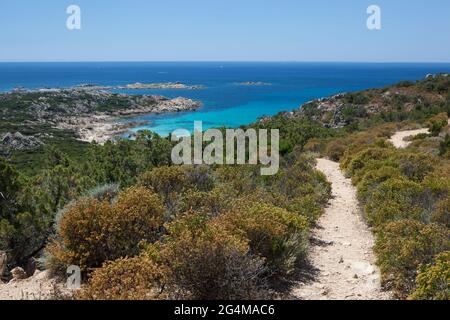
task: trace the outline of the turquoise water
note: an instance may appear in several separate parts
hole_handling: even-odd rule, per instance
[[[132,130],[150,129],[164,136],[176,129],[182,128],[192,130],[194,121],[203,121],[203,128],[227,126],[234,127],[250,123],[265,115],[273,115],[281,111],[289,111],[312,99],[329,96],[336,93],[354,91],[375,87],[382,87],[404,80],[415,80],[424,78],[426,74],[445,72],[450,73],[450,64],[403,64],[357,63],[268,63],[228,62],[143,62],[136,63],[119,62],[100,63],[0,63],[0,91],[7,91],[19,86],[27,88],[58,87],[68,87],[84,83],[115,86],[138,82],[146,83],[179,81],[188,85],[203,85],[206,89],[198,90],[132,90],[119,92],[131,94],[158,94],[173,98],[180,96],[203,102],[203,107],[197,111],[171,114],[140,116],[126,121],[148,121],[147,125],[138,127]],[[237,84],[248,81],[269,83],[269,86],[244,86]]]

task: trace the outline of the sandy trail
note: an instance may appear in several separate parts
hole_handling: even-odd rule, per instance
[[[408,137],[412,137],[420,134],[429,133],[428,129],[424,128],[424,129],[411,130],[403,131],[396,132],[389,140],[395,147],[400,149],[405,148],[406,148],[410,145],[412,141],[405,141],[404,139]]]
[[[430,133],[429,129],[425,128],[414,130],[399,131],[394,134],[389,140],[395,147],[399,149],[406,148],[413,142],[411,141],[405,141],[406,138],[416,136],[420,134],[426,134]],[[450,118],[448,121],[448,125],[450,126]]]
[[[389,293],[381,292],[380,273],[375,264],[375,259],[372,249],[374,242],[373,236],[360,215],[355,190],[350,179],[346,179],[340,169],[338,163],[324,159],[318,159],[317,169],[324,173],[332,184],[333,190],[333,197],[325,213],[318,222],[318,228],[314,230],[313,236],[315,240],[311,248],[310,261],[317,274],[312,281],[301,284],[291,292],[297,298],[307,300],[369,300],[390,299]]]

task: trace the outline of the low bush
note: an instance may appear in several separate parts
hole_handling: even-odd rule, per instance
[[[164,292],[164,288],[167,282],[168,272],[164,266],[158,265],[145,255],[141,255],[133,258],[121,258],[115,261],[105,263],[101,268],[95,270],[91,275],[88,284],[76,296],[77,299],[88,300],[156,300],[168,298]]]
[[[217,187],[212,190],[208,192],[204,192],[195,190],[190,190],[183,194],[181,201],[181,211],[186,212],[191,210],[195,210],[206,214],[211,216],[215,216],[226,209],[230,205],[223,188]]]
[[[448,159],[450,159],[450,135],[448,134],[446,134],[443,141],[440,142],[439,149],[439,155],[440,155],[447,158]]]
[[[241,195],[244,193],[250,193],[254,190],[257,185],[257,180],[260,175],[255,166],[221,166],[215,170],[215,174],[219,183],[226,184],[233,192],[237,196]]]
[[[334,161],[339,161],[344,154],[348,147],[344,140],[345,139],[335,139],[328,143],[325,149],[325,155],[329,158]]]
[[[153,242],[158,239],[161,227],[164,222],[165,211],[160,198],[150,190],[140,187],[133,187],[121,193],[116,203],[112,205],[107,202],[103,202],[90,198],[81,199],[68,207],[60,221],[56,237],[47,248],[54,271],[65,265],[78,265],[82,270],[87,271],[91,268],[100,267],[104,262],[138,254],[140,242]]]
[[[352,157],[348,164],[344,162],[343,166],[344,166],[347,171],[350,175],[355,175],[358,171],[362,170],[366,167],[370,167],[375,162],[383,161],[390,158],[393,154],[394,150],[387,148],[373,147],[369,147],[358,153]]]
[[[364,204],[369,198],[377,189],[381,184],[390,179],[395,178],[401,178],[398,168],[390,166],[381,166],[381,167],[366,171],[366,173],[361,177],[359,182],[357,185],[358,197]]]
[[[416,289],[413,294],[409,298],[412,300],[443,300],[447,301],[450,300],[450,252],[448,251],[438,255],[431,264],[426,265],[422,267],[416,279]]]
[[[377,256],[377,260],[382,272],[385,285],[393,288],[400,297],[404,297],[410,293],[415,289],[415,279],[420,265],[431,263],[434,256],[442,252],[449,250],[450,246],[449,233],[447,229],[441,226],[433,224],[428,225],[415,220],[403,220],[385,224],[378,232],[375,247],[375,252]]]
[[[161,196],[165,204],[171,209],[174,205],[174,195],[181,193],[188,185],[188,178],[182,166],[164,166],[162,167],[158,167],[144,173],[138,178],[138,185],[143,186],[152,190]]]
[[[405,153],[401,153],[396,156],[397,160],[399,164],[399,168],[402,174],[412,180],[417,181],[422,181],[426,175],[433,171],[437,161],[431,155],[422,153],[416,153],[409,152]]]
[[[447,227],[448,228],[450,228],[450,198],[446,198],[437,203],[436,207],[434,211],[431,216],[431,221],[435,223],[441,224]]]
[[[440,163],[436,166],[439,170],[436,170],[426,176],[421,183],[428,192],[432,194],[436,201],[437,202],[442,199],[447,197],[450,193],[450,179],[448,179],[450,172],[447,172],[447,170],[450,170],[450,167],[446,167],[444,163]]]
[[[215,222],[225,226],[225,228],[234,234],[249,240],[250,249],[252,253],[265,259],[271,273],[278,275],[285,275],[291,273],[297,263],[302,261],[306,257],[308,245],[308,232],[309,226],[307,218],[280,208],[267,204],[257,204],[253,203],[244,208],[223,215]]]
[[[57,237],[46,248],[49,258],[47,262],[50,270],[57,273],[61,271],[64,272],[64,267],[72,264],[80,266],[84,271],[91,267],[99,267],[104,261],[108,259],[108,248],[105,247],[103,228],[104,221],[106,216],[110,216],[109,212],[111,209],[108,203],[92,199],[84,198],[73,204],[69,205],[59,223]]]
[[[202,192],[206,192],[210,191],[214,188],[215,184],[215,177],[212,168],[208,166],[202,165],[187,165],[183,167],[187,179],[187,183],[193,188]]]
[[[423,220],[424,209],[420,205],[420,199],[423,193],[423,189],[420,184],[414,182],[402,177],[398,178],[392,178],[382,183],[378,187],[367,200],[365,207],[365,211],[369,224],[376,227],[384,223],[404,219],[410,219]]]
[[[303,149],[305,152],[320,153],[322,152],[325,146],[323,140],[318,139],[316,138],[312,138],[314,139],[310,139],[305,145]]]
[[[283,168],[275,178],[270,180],[270,189],[272,193],[276,193],[281,195],[290,201],[290,200],[307,196],[313,196],[317,202],[323,204],[327,203],[331,195],[331,186],[323,173],[314,169],[315,159],[304,155],[296,159],[297,160],[292,165],[286,168]]]
[[[295,198],[288,202],[285,208],[291,212],[298,214],[302,216],[306,217],[311,224],[317,221],[319,217],[323,214],[324,210],[320,203],[318,203],[316,197],[312,195],[307,196]]]
[[[206,218],[192,212],[168,226],[168,235],[162,243],[155,245],[156,249],[149,249],[156,260],[167,266],[170,271],[169,286],[171,296],[178,299],[213,300],[262,299],[266,297],[267,293],[263,276],[265,272],[264,262],[260,258],[250,255],[247,240],[232,234],[219,225],[208,223]]]
[[[448,124],[448,114],[446,113],[441,113],[433,117],[428,120],[428,127],[430,128],[430,132],[435,136],[438,136],[444,127],[445,128]]]

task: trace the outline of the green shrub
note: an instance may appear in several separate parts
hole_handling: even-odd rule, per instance
[[[426,133],[420,133],[420,134],[410,137],[407,137],[403,140],[407,141],[408,139],[409,138],[411,141],[422,140],[426,139],[430,137],[430,134]]]
[[[226,229],[233,233],[249,240],[250,249],[252,253],[265,259],[272,273],[283,275],[291,273],[294,269],[297,262],[300,262],[306,258],[308,243],[308,220],[304,217],[280,208],[267,204],[249,204],[247,208],[243,208],[223,215],[216,219],[216,223],[224,224]]]
[[[17,199],[19,195],[22,188],[22,185],[20,181],[19,173],[4,160],[0,157],[0,188],[2,194],[0,197],[0,218],[5,219],[9,218],[15,210],[18,210],[17,205]]]
[[[352,159],[349,164],[346,168],[349,174],[353,175],[367,166],[371,166],[375,162],[382,161],[391,157],[394,151],[391,149],[375,147],[370,147],[356,154]]]
[[[400,88],[403,87],[410,87],[414,85],[414,82],[408,81],[402,81],[400,82],[399,82],[396,86]]]
[[[284,168],[273,178],[271,180],[270,190],[274,193],[280,194],[288,199],[293,199],[308,196],[314,196],[317,202],[323,204],[327,203],[331,195],[331,186],[323,173],[314,169],[315,159],[302,155],[290,167]]]
[[[10,268],[19,265],[24,266],[28,261],[31,258],[43,249],[51,228],[52,222],[52,217],[48,212],[36,210],[33,213],[29,212],[19,212],[9,219],[0,219],[0,251],[4,251],[8,252],[8,264]]]
[[[448,134],[446,134],[443,141],[440,142],[439,149],[439,155],[449,158],[450,158],[450,135]]]
[[[436,208],[431,216],[431,221],[435,223],[441,224],[447,227],[448,228],[450,228],[450,198],[446,198],[437,203]]]
[[[318,220],[319,217],[323,214],[324,210],[313,195],[307,195],[307,196],[295,198],[287,203],[286,209],[292,212],[308,218],[309,222],[313,223]]]
[[[412,153],[408,152],[406,153],[402,153],[397,157],[401,173],[410,179],[416,181],[422,181],[427,174],[433,171],[436,163],[436,160],[430,155],[422,153]]]
[[[35,253],[41,250],[50,232],[53,217],[47,206],[38,202],[45,199],[39,197],[27,187],[19,173],[5,161],[0,158],[0,251],[4,251],[8,252],[8,263],[9,267],[26,264],[28,259],[32,257]]]
[[[428,120],[428,128],[429,126],[431,132],[434,136],[438,136],[443,128],[447,126],[448,124],[448,114],[446,113],[441,113],[433,117]]]
[[[368,103],[370,100],[368,96],[364,93],[362,92],[358,92],[354,93],[349,93],[344,96],[345,101],[349,103],[360,105],[364,105]]]
[[[422,184],[433,196],[437,201],[446,197],[450,194],[450,179],[448,179],[450,172],[446,172],[450,167],[447,169],[444,164],[440,163],[435,167],[439,169],[436,170],[427,175],[422,182]]]
[[[358,195],[359,199],[364,202],[378,189],[379,185],[390,179],[395,178],[399,178],[402,176],[399,172],[398,168],[393,167],[389,166],[383,166],[379,168],[366,171],[365,175],[363,175],[357,186]]]
[[[413,300],[450,300],[450,252],[448,251],[438,255],[434,260],[433,263],[422,267],[420,272],[417,277],[416,282],[416,289],[412,295],[409,298]]]
[[[382,272],[384,283],[393,287],[399,296],[404,297],[414,290],[417,271],[420,265],[430,263],[435,255],[450,249],[449,231],[445,228],[441,226],[432,224],[428,225],[415,220],[402,220],[385,224],[378,232],[375,247],[375,252],[377,256],[377,260]]]
[[[238,196],[244,193],[251,193],[255,188],[257,184],[256,182],[257,176],[261,175],[255,170],[254,166],[221,166],[215,170],[215,174],[219,183],[225,184],[229,186],[229,188],[233,190],[234,194]]]
[[[406,179],[406,178],[401,177],[399,178],[392,178],[380,184],[379,186],[367,200],[365,207],[365,211],[369,224],[375,226],[379,226],[384,223],[404,219],[415,219],[419,220],[423,219],[424,210],[420,205],[420,199],[424,190],[419,184]]]

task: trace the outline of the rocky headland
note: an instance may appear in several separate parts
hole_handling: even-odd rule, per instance
[[[328,97],[313,100],[302,105],[297,109],[293,111],[280,113],[281,116],[288,119],[309,119],[321,124],[326,128],[341,129],[359,120],[367,121],[376,117],[382,118],[394,113],[410,113],[417,109],[424,109],[434,105],[440,105],[446,102],[447,96],[440,94],[441,88],[445,88],[449,75],[447,74],[439,74],[435,75],[427,75],[425,79],[416,83],[405,81],[401,82],[396,85],[377,89],[370,89],[352,93],[341,93]],[[258,120],[261,123],[265,123],[271,120],[271,117],[264,117]]]
[[[78,139],[83,141],[103,143],[108,140],[127,131],[138,124],[123,120],[128,117],[149,114],[156,114],[185,111],[192,111],[201,107],[201,103],[182,97],[171,99],[161,96],[117,94],[102,90],[98,87],[85,85],[70,89],[61,89],[17,90],[8,93],[0,94],[0,147],[4,150],[5,146],[18,150],[32,149],[40,145],[39,135],[50,134],[48,128],[69,131]]]

